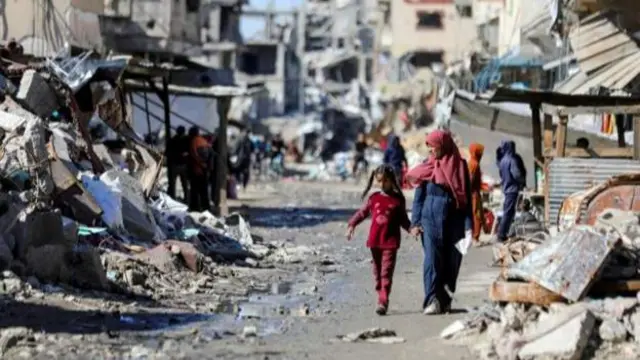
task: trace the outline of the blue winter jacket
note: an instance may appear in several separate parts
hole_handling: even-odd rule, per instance
[[[515,142],[507,140],[503,141],[498,152],[500,155],[498,161],[499,172],[502,183],[502,189],[504,194],[513,193],[517,193],[525,187],[526,183],[526,170],[522,161],[522,160],[516,152]]]
[[[384,157],[383,162],[390,165],[395,169],[402,170],[403,165],[406,161],[405,151],[401,144],[398,136],[392,135],[389,142],[388,146],[384,153]]]

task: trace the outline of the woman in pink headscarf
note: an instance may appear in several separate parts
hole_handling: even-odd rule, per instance
[[[406,176],[408,181],[416,187],[412,211],[412,234],[421,235],[424,254],[423,275],[425,297],[423,303],[423,311],[425,315],[439,314],[450,310],[452,299],[446,288],[452,293],[455,292],[457,278],[462,257],[454,245],[465,236],[465,232],[472,230],[472,221],[470,179],[466,161],[462,158],[450,132],[437,130],[427,134],[426,144],[431,148],[431,155],[422,163],[409,171]]]

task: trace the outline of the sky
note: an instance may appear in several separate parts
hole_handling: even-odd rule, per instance
[[[274,3],[277,10],[289,10],[297,7],[301,2],[301,0],[249,0],[249,7],[257,9],[266,9],[271,1]],[[245,17],[241,17],[241,33],[244,38],[249,38],[257,32],[262,32],[264,28],[264,21],[254,18]]]

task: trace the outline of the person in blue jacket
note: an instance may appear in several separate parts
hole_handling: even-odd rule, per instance
[[[389,144],[384,153],[383,163],[389,165],[393,168],[396,177],[402,185],[402,174],[403,166],[407,164],[407,162],[404,148],[403,147],[400,142],[400,138],[393,134],[389,136]]]
[[[422,235],[422,244],[424,253],[423,274],[424,291],[423,314],[428,315],[444,313],[450,310],[452,299],[451,294],[455,292],[458,274],[463,255],[455,248],[455,244],[466,236],[470,237],[473,224],[470,177],[466,162],[461,156],[449,131],[437,130],[427,135],[427,144],[431,149],[431,154],[426,161],[407,172],[407,179],[413,186],[417,185],[412,210],[412,224],[411,233],[416,236]]]
[[[503,202],[503,214],[499,224],[497,237],[500,242],[507,240],[510,228],[515,216],[516,212],[519,195],[526,185],[526,171],[523,160],[516,152],[516,146],[514,141],[506,140],[501,143],[499,151],[498,165],[504,199]]]

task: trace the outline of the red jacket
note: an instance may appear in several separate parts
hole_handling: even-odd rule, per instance
[[[191,167],[193,172],[197,175],[203,175],[207,170],[209,166],[209,156],[211,145],[206,141],[204,137],[199,135],[194,137],[191,141],[190,148]]]
[[[355,227],[370,215],[372,216],[372,220],[368,238],[366,245],[370,248],[387,249],[398,249],[400,246],[401,234],[401,227],[408,231],[410,226],[410,222],[406,210],[405,205],[400,198],[392,195],[388,195],[380,191],[372,194],[362,208],[356,212],[349,222],[349,226]]]

